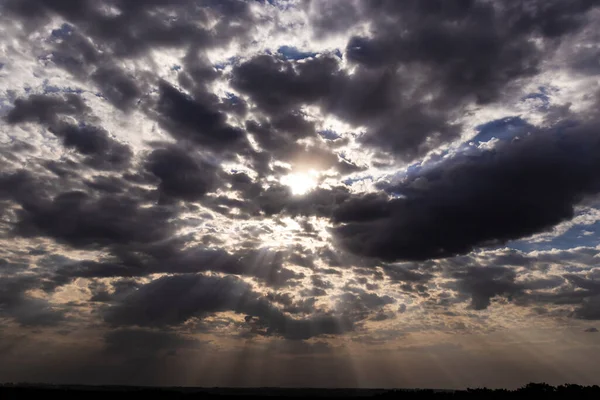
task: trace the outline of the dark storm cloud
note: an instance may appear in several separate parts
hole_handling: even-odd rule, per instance
[[[68,94],[63,96],[47,95],[32,95],[25,99],[21,98],[15,100],[14,106],[4,119],[10,124],[16,124],[28,122],[35,122],[47,127],[49,131],[62,140],[63,145],[67,148],[73,148],[85,157],[84,162],[90,167],[102,170],[123,169],[127,167],[132,157],[132,152],[130,148],[110,137],[108,132],[102,128],[86,124],[83,121],[90,110],[78,95]],[[60,119],[63,115],[73,116],[80,120],[78,125],[65,122]]]
[[[122,144],[111,138],[106,130],[94,126],[82,124],[78,125],[66,124],[61,124],[57,126],[50,128],[51,132],[62,139],[63,145],[67,148],[73,148],[86,157],[85,163],[93,168],[104,170],[122,170],[128,166],[133,154],[130,148],[126,145]]]
[[[173,212],[167,209],[159,207],[150,207],[142,208],[140,203],[134,199],[126,196],[116,196],[112,195],[96,197],[81,191],[73,191],[60,194],[51,199],[41,199],[35,204],[21,204],[22,208],[17,211],[19,220],[16,226],[16,232],[25,236],[47,236],[79,248],[95,248],[109,246],[118,244],[123,246],[139,243],[146,243],[168,238],[172,233],[172,227],[166,221],[173,216]]]
[[[466,96],[473,97],[480,103],[494,100],[506,84],[515,79],[535,74],[543,55],[544,48],[536,48],[530,41],[530,37],[543,37],[550,46],[552,40],[577,30],[586,22],[586,13],[598,2],[585,0],[569,2],[559,1],[533,1],[526,4],[519,2],[497,3],[472,0],[464,1],[422,1],[400,1],[358,2],[354,4],[362,20],[371,23],[373,34],[369,37],[353,37],[347,45],[347,56],[351,61],[370,67],[417,64],[426,69],[430,84],[442,89],[442,97],[451,96],[456,100]]]
[[[59,310],[55,308],[45,299],[29,296],[26,292],[33,289],[39,289],[41,286],[40,278],[33,276],[21,276],[17,277],[3,277],[0,280],[0,315],[11,317],[19,324],[25,326],[52,326],[57,325],[65,319],[65,314],[63,310]]]
[[[263,118],[246,121],[246,129],[256,140],[261,148],[267,153],[269,158],[289,162],[295,165],[309,165],[314,168],[324,170],[334,167],[343,174],[359,170],[358,166],[338,158],[317,135],[314,123],[298,109],[305,104],[318,103],[327,99],[334,88],[340,85],[345,76],[340,71],[337,59],[327,55],[320,58],[310,59],[300,64],[268,55],[259,55],[235,67],[232,74],[232,86],[243,93],[249,94],[261,113],[270,117],[270,120]],[[299,139],[312,139],[312,145],[298,143]],[[262,175],[268,172],[257,166],[258,172]]]
[[[176,351],[182,349],[189,349],[200,348],[203,343],[197,340],[188,338],[173,332],[158,331],[130,328],[109,331],[104,337],[105,345],[105,352],[109,354],[114,354],[123,357],[131,356],[140,357],[149,357],[164,352],[171,354]]]
[[[73,94],[67,94],[63,96],[39,95],[32,95],[26,98],[19,98],[15,100],[14,105],[5,118],[9,124],[15,124],[27,122],[36,122],[44,125],[49,124],[55,124],[59,115],[81,116],[89,109],[82,100],[80,96]]]
[[[391,280],[395,282],[403,282],[426,283],[434,277],[431,273],[419,271],[419,266],[397,265],[384,265],[382,268],[387,276]]]
[[[533,254],[521,253],[508,249],[480,252],[477,257],[463,256],[436,261],[436,268],[426,267],[429,271],[438,270],[440,276],[447,278],[443,283],[437,283],[437,287],[444,290],[443,294],[431,299],[445,306],[470,300],[470,307],[476,310],[482,310],[488,308],[494,299],[503,302],[511,302],[517,306],[530,308],[535,311],[547,307],[553,307],[561,313],[575,318],[594,320],[600,319],[597,299],[600,295],[600,288],[594,272],[587,267],[579,268],[571,265],[593,265],[599,250],[592,248],[576,248],[562,251],[537,252]],[[554,265],[556,272],[549,273],[550,265]],[[573,273],[564,273],[567,271],[577,271]]]
[[[218,151],[233,150],[237,147],[246,146],[246,138],[244,132],[240,129],[227,124],[227,114],[217,111],[219,107],[215,96],[207,94],[205,99],[194,99],[165,82],[161,82],[159,89],[159,97],[156,109],[158,114],[156,119],[176,138],[191,141]]]
[[[395,299],[387,295],[381,296],[373,292],[366,291],[359,288],[346,287],[347,292],[339,296],[339,307],[343,310],[355,315],[358,314],[363,316],[356,319],[362,319],[373,310],[379,310],[384,306],[396,303]]]
[[[136,81],[136,77],[126,74],[115,66],[101,66],[96,69],[91,76],[92,82],[93,80],[101,91],[101,95],[118,108],[126,110],[131,108],[136,100],[139,99],[143,92]]]
[[[142,207],[153,200],[150,192],[117,176],[96,175],[85,178],[81,177],[87,166],[98,170],[118,170],[127,166],[132,155],[129,148],[109,138],[107,132],[99,128],[82,124],[77,126],[56,121],[53,131],[55,135],[63,139],[64,147],[73,148],[84,157],[78,163],[69,158],[58,160],[31,160],[27,165],[27,169],[14,170],[0,175],[0,198],[6,201],[5,206],[14,210],[14,219],[6,233],[30,237],[49,237],[72,246],[82,248],[96,248],[117,245],[125,245],[169,237],[173,231],[166,221],[175,215],[175,211],[159,207]]]
[[[396,303],[395,299],[387,295],[382,295],[349,285],[347,285],[342,289],[346,292],[336,297],[337,301],[335,305],[335,310],[349,316],[356,321],[363,321],[367,320],[378,321],[394,318],[394,312],[384,310],[384,307]]]
[[[236,275],[253,277],[269,287],[278,287],[287,286],[304,275],[283,266],[286,256],[281,252],[265,250],[242,250],[231,252],[218,248],[213,248],[187,242],[184,238],[155,242],[130,244],[129,248],[116,243],[112,250],[112,255],[101,261],[88,261],[74,262],[58,270],[55,277],[55,281],[65,283],[77,277],[93,278],[108,277],[128,277],[145,276],[156,273],[175,273],[186,274],[210,271]]]
[[[444,143],[458,137],[461,127],[452,121],[462,115],[462,107],[472,102],[483,104],[498,100],[514,81],[538,74],[540,61],[555,48],[554,43],[562,36],[575,31],[586,22],[586,12],[595,4],[583,1],[567,5],[562,2],[534,2],[527,7],[512,3],[507,5],[487,2],[400,2],[385,1],[381,2],[358,2],[354,13],[355,4],[344,2],[344,17],[338,18],[337,3],[312,3],[317,31],[323,32],[323,25],[333,30],[338,25],[345,30],[357,20],[370,23],[375,34],[370,37],[353,37],[346,46],[346,57],[357,67],[351,76],[340,69],[339,59],[335,55],[323,54],[298,62],[273,55],[259,55],[235,67],[232,74],[232,85],[241,92],[249,95],[260,111],[275,119],[306,104],[318,105],[325,113],[331,113],[356,126],[365,126],[368,131],[358,139],[409,161]],[[541,35],[545,40],[543,46],[535,46],[530,39]],[[341,19],[348,21],[337,25]]]
[[[341,75],[339,63],[336,58],[329,56],[310,59],[303,63],[297,63],[292,61],[280,59],[270,55],[259,55],[235,67],[232,73],[232,86],[242,92],[250,95],[253,102],[257,104],[260,110],[272,116],[279,116],[295,110],[305,103],[315,103],[329,95],[336,78]]]
[[[471,96],[479,102],[487,102],[496,98],[503,86],[515,78],[528,76],[536,73],[539,56],[534,46],[528,41],[531,30],[522,31],[512,26],[511,20],[492,3],[470,1],[430,2],[426,4],[411,1],[402,3],[386,2],[366,6],[374,21],[375,34],[372,38],[353,37],[347,45],[348,58],[352,61],[370,67],[417,63],[428,70],[429,82],[442,89],[443,96],[451,96],[455,99]]]
[[[341,246],[356,254],[388,260],[423,260],[467,253],[475,247],[501,243],[533,234],[548,229],[562,221],[572,218],[574,214],[573,207],[586,197],[598,193],[600,189],[599,170],[600,142],[597,135],[598,125],[595,120],[536,132],[508,143],[502,143],[495,148],[472,156],[457,155],[428,170],[386,190],[402,196],[384,201],[371,195],[354,198],[338,210],[334,221],[341,223],[333,230]]]
[[[509,268],[488,266],[480,268],[474,267],[454,274],[454,278],[458,278],[458,287],[459,291],[469,294],[471,297],[471,305],[474,309],[479,310],[486,309],[490,304],[490,299],[498,295],[509,296],[519,294],[524,289],[514,282],[517,276],[516,272]]]
[[[131,325],[160,327],[180,325],[192,317],[202,317],[212,313],[230,311],[246,315],[246,320],[256,327],[266,327],[266,334],[279,335],[289,339],[307,339],[314,336],[323,335],[340,334],[352,329],[352,322],[346,318],[341,318],[325,315],[316,315],[306,319],[292,319],[271,304],[268,300],[252,290],[248,284],[236,278],[199,275],[183,275],[160,278],[143,286],[108,311],[106,315],[107,322],[114,325]]]
[[[216,166],[177,147],[171,147],[154,150],[149,156],[145,168],[160,180],[159,190],[163,196],[178,198],[183,200],[192,201],[200,199],[208,192],[217,186],[217,174],[218,170]]]
[[[332,283],[318,275],[311,275],[311,280],[313,287],[323,289],[330,289],[334,287]]]
[[[126,190],[130,189],[126,182],[119,178],[115,177],[109,177],[101,175],[96,175],[85,181],[85,185],[91,189],[95,190],[100,193],[113,194],[123,193]]]
[[[354,125],[368,127],[368,133],[359,139],[365,143],[377,145],[388,151],[392,150],[406,159],[412,159],[446,140],[456,137],[459,132],[458,127],[447,122],[448,116],[444,110],[438,110],[401,96],[402,91],[408,91],[410,81],[388,70],[371,70],[360,67],[351,76],[341,70],[338,57],[326,54],[300,63],[288,60],[283,60],[271,55],[260,55],[234,68],[231,83],[237,90],[249,95],[260,111],[276,119],[307,104],[319,105],[324,112],[331,113]],[[256,125],[249,125],[247,129],[259,137],[272,138],[272,134]]]
[[[580,307],[575,310],[575,316],[578,318],[588,320],[600,320],[600,294],[585,298],[582,303]]]
[[[99,94],[118,108],[126,111],[135,106],[154,80],[149,74],[126,72],[117,60],[140,57],[157,48],[188,48],[191,56],[184,58],[185,76],[207,81],[214,77],[206,73],[211,67],[201,65],[192,54],[201,54],[204,50],[226,44],[234,38],[244,41],[244,36],[256,23],[246,2],[233,0],[215,2],[211,0],[202,1],[186,0],[175,1],[155,0],[144,2],[114,1],[82,1],[77,3],[60,0],[9,0],[3,7],[12,20],[20,20],[26,31],[34,30],[58,17],[65,22],[61,27],[53,30],[48,41],[53,50],[48,59],[80,80],[93,82],[101,92]]]
[[[116,107],[122,110],[130,110],[141,96],[145,87],[145,81],[139,76],[135,76],[122,70],[109,54],[92,41],[90,37],[83,34],[69,24],[63,24],[61,28],[53,31],[49,42],[53,44],[53,51],[46,61],[50,61],[55,65],[65,70],[82,82],[91,81],[99,90],[97,96],[107,100]]]
[[[26,22],[30,29],[48,22],[54,16],[60,16],[108,49],[117,57],[129,57],[141,54],[153,48],[182,46],[191,44],[209,46],[224,44],[233,36],[246,32],[253,20],[247,2],[230,0],[216,2],[212,0],[197,1],[191,0],[154,0],[142,2],[131,2],[126,0],[100,1],[87,0],[76,2],[61,0],[9,0],[5,6],[7,11]],[[217,24],[211,29],[203,27],[214,18]],[[170,18],[174,12],[179,18]],[[114,12],[109,12],[110,7]]]
[[[544,300],[555,303],[575,304],[579,306],[574,310],[573,315],[577,318],[587,320],[600,320],[600,282],[593,277],[570,274],[564,276],[571,285],[561,291],[550,296],[546,296]]]

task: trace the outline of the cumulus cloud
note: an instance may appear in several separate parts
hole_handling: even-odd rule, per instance
[[[363,195],[342,204],[337,212],[335,233],[341,245],[358,254],[389,260],[423,260],[467,253],[476,247],[503,243],[549,229],[553,226],[574,216],[574,207],[587,197],[597,194],[599,190],[597,156],[599,150],[596,132],[598,128],[597,120],[574,125],[530,132],[525,136],[473,155],[458,155],[448,158],[432,168],[402,182],[386,186],[386,191],[399,197],[390,199],[383,196]]]
[[[299,320],[291,318],[262,298],[243,281],[230,277],[224,278],[202,275],[189,275],[161,278],[144,286],[108,311],[105,319],[113,325],[164,326],[176,325],[184,322],[193,316],[201,316],[221,311],[232,311],[246,315],[246,322],[266,327],[266,334],[275,334],[291,339],[304,339],[325,334],[339,334],[352,329],[352,320],[325,315],[316,315],[308,319]],[[258,321],[252,321],[255,316]]]

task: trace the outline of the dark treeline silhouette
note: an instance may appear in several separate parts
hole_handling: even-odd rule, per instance
[[[386,399],[439,398],[480,398],[493,399],[522,397],[535,398],[541,396],[545,398],[600,398],[600,387],[596,385],[592,386],[584,386],[568,384],[555,387],[544,383],[531,383],[523,387],[515,390],[481,388],[461,390],[405,389],[390,390],[380,389],[325,389],[261,388],[179,388],[173,387],[165,388],[115,386],[82,386],[19,384],[5,384],[0,386],[0,399],[5,400],[57,398],[61,400],[74,399],[100,399],[104,400],[135,399],[151,400],[156,399],[196,399],[220,397],[238,398],[255,397],[334,397],[339,398],[362,397],[373,397]]]

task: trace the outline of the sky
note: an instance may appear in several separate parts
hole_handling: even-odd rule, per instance
[[[1,0],[0,11],[0,382],[204,386],[515,388],[530,382],[598,384],[600,349],[600,3],[593,0],[373,0],[169,0]]]

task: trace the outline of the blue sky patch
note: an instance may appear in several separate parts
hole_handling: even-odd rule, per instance
[[[227,66],[232,65],[239,60],[239,57],[234,57],[236,56],[232,57],[231,57],[224,61],[223,62],[214,64],[214,68],[220,71],[226,68]]]
[[[547,110],[550,105],[550,98],[548,94],[549,92],[548,88],[544,86],[540,86],[538,92],[532,93],[522,97],[521,101],[534,100],[539,100],[541,103],[539,108],[543,110]]]
[[[295,47],[289,46],[282,46],[278,48],[277,52],[282,55],[285,59],[290,60],[294,60],[296,61],[316,56],[319,53],[311,52],[303,52],[299,50]]]
[[[526,128],[532,126],[519,116],[511,116],[500,119],[491,121],[476,127],[477,135],[470,141],[477,142],[487,142],[494,138],[501,140],[509,140],[513,138],[524,131]]]
[[[541,251],[547,251],[553,249],[557,249],[564,250],[579,246],[594,247],[600,243],[600,221],[590,225],[582,225],[584,224],[575,225],[563,234],[549,240],[541,242],[532,242],[525,240],[518,240],[507,243],[507,247],[527,252],[538,250]]]
[[[341,135],[336,132],[332,130],[326,129],[328,130],[322,130],[317,132],[320,136],[327,140],[335,140],[341,138]]]
[[[74,32],[74,27],[66,23],[63,23],[61,27],[56,29],[52,30],[51,35],[52,38],[57,39],[63,39],[69,36]]]

